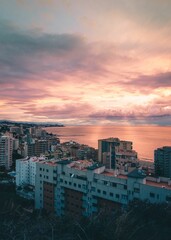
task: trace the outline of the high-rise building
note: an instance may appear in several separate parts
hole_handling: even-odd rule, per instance
[[[29,185],[35,186],[35,180],[36,170],[36,166],[37,162],[45,161],[46,158],[43,156],[39,157],[30,157],[32,158],[27,157],[23,159],[20,159],[16,160],[16,186]]]
[[[103,163],[106,167],[106,168],[111,169],[120,168],[121,166],[122,165],[126,165],[129,161],[129,163],[138,161],[137,160],[137,154],[136,152],[132,150],[132,142],[130,141],[123,141],[117,138],[110,138],[106,139],[102,139],[98,140],[98,158],[99,162]]]
[[[164,146],[164,147],[156,149],[154,152],[154,158],[155,174],[157,176],[161,176],[169,178],[171,178],[171,146]]]
[[[1,136],[0,139],[0,166],[5,166],[6,169],[10,169],[10,168],[12,165],[12,159],[13,143],[13,138],[9,136]]]

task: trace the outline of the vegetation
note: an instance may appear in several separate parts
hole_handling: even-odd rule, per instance
[[[42,211],[29,211],[30,207],[32,207],[33,202],[24,201],[15,195],[14,188],[9,191],[1,188],[0,209],[0,239],[3,240],[55,240],[126,240],[169,240],[171,235],[171,207],[167,205],[154,205],[143,202],[132,202],[126,211],[117,211],[114,213],[109,213],[101,212],[96,216],[89,218],[74,219],[72,216],[66,216],[61,218],[50,215]]]

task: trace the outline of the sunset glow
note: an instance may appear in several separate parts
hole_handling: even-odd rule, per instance
[[[140,124],[170,125],[171,121],[171,37],[170,31],[171,27],[171,0],[139,0],[95,0],[91,1],[77,0],[18,0],[10,1],[2,0],[0,10],[0,119],[46,122],[58,122],[68,125],[96,124],[117,124],[121,125]]]

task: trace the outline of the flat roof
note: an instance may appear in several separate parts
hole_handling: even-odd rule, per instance
[[[73,161],[67,159],[65,160],[58,161],[58,164],[65,165],[69,164]]]
[[[128,177],[134,178],[138,178],[142,179],[146,178],[146,175],[143,170],[138,169],[134,169],[134,170],[129,173],[128,172]]]
[[[128,178],[127,175],[120,175],[122,174],[117,175],[113,172],[109,172],[105,171],[102,173],[100,173],[106,176],[118,178],[123,179],[127,179]]]
[[[155,182],[147,180],[146,181],[146,185],[148,185],[160,188],[171,189],[171,185],[166,184],[168,183],[159,182]]]
[[[69,165],[70,168],[79,169],[77,170],[85,171],[94,164],[90,161],[88,160],[78,160],[76,161],[72,161]]]
[[[45,161],[39,161],[39,163],[46,165],[53,166],[57,166],[57,161],[56,160],[52,161],[53,160],[47,161],[49,160]]]

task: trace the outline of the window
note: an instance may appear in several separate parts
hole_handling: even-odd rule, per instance
[[[127,200],[128,199],[127,195],[122,194],[122,199]]]
[[[38,169],[41,171],[42,171],[42,168]]]
[[[74,187],[76,187],[76,183],[74,183]]]
[[[101,193],[101,190],[99,189],[96,191],[99,193]]]
[[[48,168],[47,170],[46,168],[46,172],[49,172]]]
[[[69,185],[71,185],[71,182],[69,182]]]
[[[60,182],[63,182],[63,179],[60,179]]]
[[[40,177],[42,177],[42,174],[40,174]]]
[[[154,198],[155,196],[155,194],[151,192],[150,193],[150,197]]]
[[[47,177],[46,175],[46,179],[49,179],[48,175]]]
[[[57,177],[53,177],[53,180],[57,180]]]
[[[134,188],[134,192],[137,193],[141,192],[140,191],[140,189],[138,188]]]
[[[119,198],[119,194],[116,194],[116,198]]]
[[[124,185],[124,189],[127,190],[127,185]]]
[[[82,185],[78,184],[78,187],[81,188],[81,186]]]
[[[112,187],[117,187],[117,183],[112,183]]]
[[[113,193],[111,192],[110,191],[110,196],[113,197]]]
[[[171,196],[166,196],[166,201],[171,201]]]
[[[53,170],[53,173],[57,173],[57,171],[55,170]]]
[[[103,191],[103,194],[106,195],[106,191]]]
[[[94,193],[95,191],[95,187],[91,187],[91,189]]]
[[[104,181],[104,185],[107,185],[109,183],[106,181]]]
[[[65,181],[65,184],[67,184],[67,181]]]

